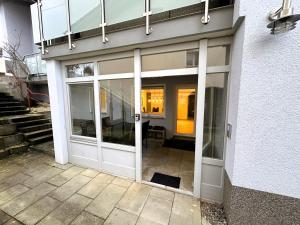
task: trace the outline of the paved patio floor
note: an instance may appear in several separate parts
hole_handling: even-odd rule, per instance
[[[52,157],[42,153],[33,152],[29,152],[24,154],[11,157],[4,160],[0,160],[0,224],[19,224],[64,225],[68,224],[77,225],[136,225],[205,225],[209,224],[206,220],[201,218],[200,206],[200,202],[192,197],[160,189],[95,171],[72,165],[73,164],[62,165],[55,163]]]

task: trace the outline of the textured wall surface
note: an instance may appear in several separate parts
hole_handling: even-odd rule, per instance
[[[236,15],[245,16],[244,33],[244,42],[239,44],[243,49],[241,57],[241,66],[239,94],[239,98],[234,100],[238,106],[235,125],[235,143],[227,146],[227,155],[233,152],[234,155],[229,157],[226,167],[229,171],[229,176],[233,185],[293,197],[300,198],[300,99],[300,23],[294,31],[281,35],[269,35],[270,31],[266,28],[268,21],[266,16],[271,9],[281,6],[281,0],[253,1],[239,0]],[[300,13],[300,0],[294,0],[295,13]]]

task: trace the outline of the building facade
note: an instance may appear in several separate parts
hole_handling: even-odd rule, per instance
[[[300,128],[299,113],[299,71],[300,29],[298,28],[283,35],[271,35],[267,28],[269,11],[281,5],[281,1],[250,2],[245,0],[227,1],[148,1],[122,1],[117,4],[114,0],[88,1],[42,0],[31,6],[35,42],[41,47],[47,68],[56,162],[64,164],[70,162],[127,178],[224,204],[229,224],[299,224],[300,194],[299,137]],[[294,0],[296,14],[300,9],[300,0]],[[175,182],[168,183],[164,177]]]

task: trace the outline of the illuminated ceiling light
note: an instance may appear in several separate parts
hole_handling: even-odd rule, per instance
[[[271,29],[271,34],[278,34],[287,32],[296,28],[296,23],[300,18],[300,14],[293,14],[293,8],[291,5],[291,0],[283,0],[282,6],[278,9],[270,12],[269,15],[269,21],[273,21],[266,26]]]

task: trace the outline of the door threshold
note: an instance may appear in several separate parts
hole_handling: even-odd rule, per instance
[[[178,193],[183,194],[190,196],[193,196],[194,197],[193,193],[189,191],[182,190],[175,188],[164,185],[151,182],[143,180],[142,179],[141,183],[151,186],[159,188],[170,191]]]

